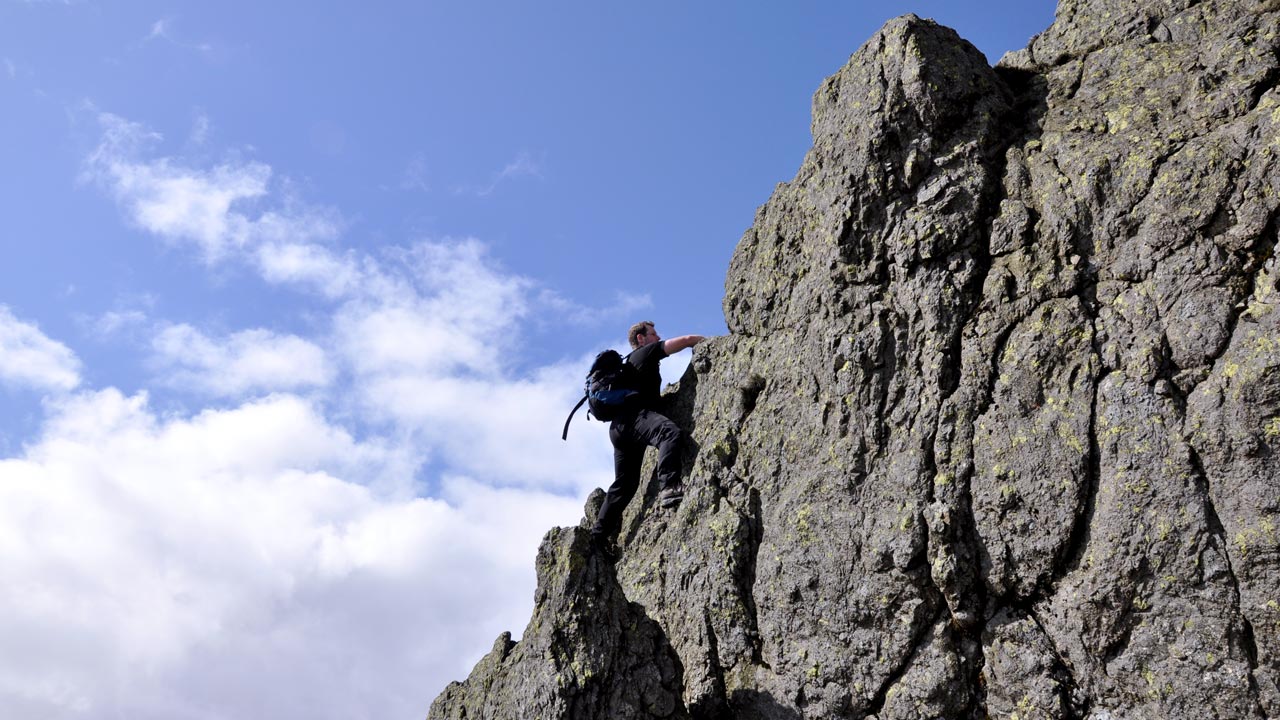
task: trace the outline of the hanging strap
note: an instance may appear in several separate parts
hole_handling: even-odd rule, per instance
[[[567,434],[570,422],[576,412],[588,399],[588,395],[584,393],[584,395],[578,402],[570,413],[565,423],[561,439],[567,441]],[[637,350],[633,348],[632,352],[622,358],[624,364],[629,360],[630,356]]]
[[[585,393],[584,395],[574,407],[566,420],[561,439],[567,441],[567,434],[570,422],[576,411],[587,401],[588,397]]]

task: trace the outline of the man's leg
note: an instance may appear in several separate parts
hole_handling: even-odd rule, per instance
[[[599,540],[613,539],[620,530],[622,514],[638,488],[645,444],[636,442],[629,429],[630,423],[619,421],[610,425],[610,438],[614,446],[615,480],[608,490],[591,533]]]
[[[683,433],[677,425],[667,417],[652,411],[641,411],[634,421],[635,436],[658,450],[657,467],[657,478],[664,495],[662,504],[667,507],[677,504],[682,496],[681,487],[681,441]]]

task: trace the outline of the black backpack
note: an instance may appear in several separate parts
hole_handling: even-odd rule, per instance
[[[635,409],[640,394],[634,390],[634,369],[614,350],[608,349],[597,355],[586,377],[583,397],[574,407],[565,423],[562,439],[567,440],[568,428],[573,416],[583,403],[588,403],[588,415],[602,421],[612,421]]]

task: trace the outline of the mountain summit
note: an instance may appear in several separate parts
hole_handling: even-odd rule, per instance
[[[434,719],[803,718],[1082,718],[1280,718],[1280,265],[1275,256],[1280,183],[1280,0],[1062,0],[1054,25],[992,69],[979,51],[951,30],[909,14],[886,23],[813,97],[813,144],[793,181],[779,185],[739,243],[728,270],[724,308],[730,335],[702,343],[682,381],[666,394],[667,413],[687,431],[685,501],[675,513],[657,508],[652,483],[627,509],[616,565],[594,551],[583,528],[552,529],[539,552],[536,611],[519,644],[504,635],[466,681],[447,687],[429,710]]]

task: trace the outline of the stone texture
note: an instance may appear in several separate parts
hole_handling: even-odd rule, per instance
[[[546,535],[537,556],[538,583],[535,613],[519,644],[512,642],[509,632],[499,637],[492,651],[478,663],[467,682],[451,684],[433,703],[429,717],[456,720],[482,718],[490,720],[573,720],[661,718],[689,718],[681,698],[682,668],[660,627],[638,606],[625,600],[610,563],[593,550],[589,532],[582,528],[556,528]]]
[[[699,345],[685,377],[666,396],[669,415],[688,431],[685,501],[676,512],[658,510],[650,486],[627,508],[616,575],[578,547],[579,530],[552,532],[542,554],[582,562],[540,560],[539,606],[520,644],[503,637],[466,683],[448,688],[430,717],[467,717],[920,718],[1280,718],[1280,268],[1275,257],[1280,191],[1280,0],[1062,0],[1054,25],[994,68],[952,31],[911,15],[890,21],[814,94],[813,147],[792,181],[778,186],[738,245],[726,278],[725,315],[731,334]],[[586,606],[551,588],[589,585],[601,598]],[[594,659],[588,675],[565,658]]]

